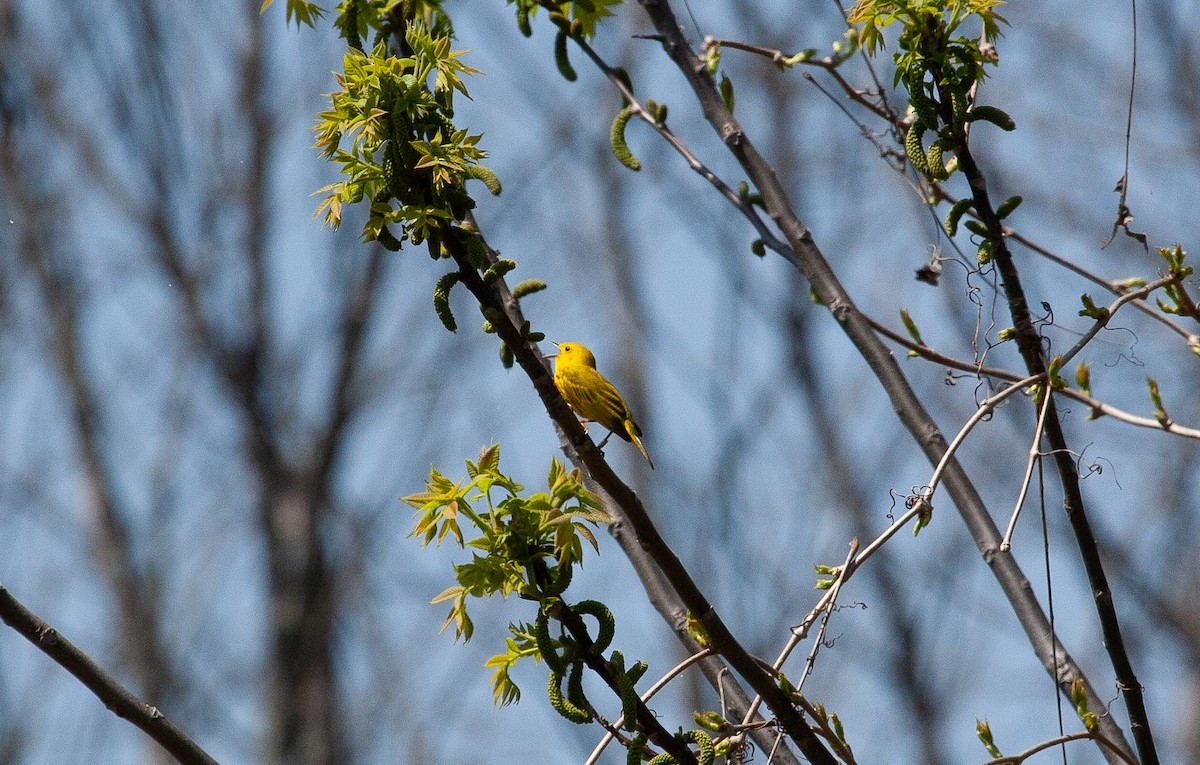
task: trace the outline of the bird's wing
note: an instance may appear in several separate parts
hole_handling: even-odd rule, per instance
[[[601,375],[593,370],[583,370],[580,374],[566,376],[564,382],[570,393],[564,395],[576,411],[585,418],[598,423],[626,440],[630,440],[625,432],[624,423],[628,416],[627,406],[617,389]]]

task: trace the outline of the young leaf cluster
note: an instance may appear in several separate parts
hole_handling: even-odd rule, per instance
[[[324,14],[324,9],[315,3],[304,0],[287,0],[286,7],[286,22],[290,23],[295,19],[297,26],[304,24],[311,28],[315,27],[315,21]],[[274,0],[264,0],[260,8],[260,13],[264,13]]]
[[[441,592],[432,602],[451,601],[451,608],[442,629],[454,624],[457,638],[470,639],[474,628],[467,611],[467,598],[517,595],[539,601],[548,594],[557,595],[566,587],[574,565],[582,561],[584,540],[597,549],[597,541],[588,525],[609,521],[596,496],[584,487],[579,470],[567,471],[557,459],[552,460],[547,480],[549,491],[522,497],[524,487],[499,471],[499,445],[483,448],[477,462],[466,461],[468,480],[455,483],[434,468],[427,480],[425,491],[402,498],[417,510],[417,521],[411,535],[420,538],[422,546],[452,538],[460,547],[471,547],[476,551],[470,562],[454,566],[457,584]],[[468,540],[463,532],[478,534]]]
[[[918,47],[920,38],[924,35],[934,34],[946,39],[971,17],[978,17],[982,24],[985,39],[990,43],[1000,36],[999,24],[1008,22],[993,9],[1004,4],[1004,0],[859,0],[851,10],[848,20],[851,24],[862,24],[859,36],[862,45],[871,55],[884,47],[883,30],[893,23],[899,23],[904,29],[901,38],[901,47],[907,49]],[[964,37],[958,37],[956,42],[969,41]]]
[[[915,116],[905,141],[906,152],[915,169],[931,179],[938,181],[947,179],[956,166],[943,164],[942,152],[958,147],[965,139],[965,124],[978,120],[990,121],[1007,130],[1013,129],[1012,119],[1000,109],[987,106],[971,108],[972,88],[985,78],[985,65],[996,63],[994,48],[990,44],[999,34],[999,24],[1006,21],[994,9],[1002,0],[859,0],[849,15],[849,22],[862,25],[859,35],[860,44],[871,54],[884,47],[883,30],[894,23],[902,26],[897,41],[895,84],[905,86]],[[980,20],[986,45],[959,30],[971,18]],[[938,135],[928,149],[924,148],[923,135],[928,130]]]
[[[441,250],[434,246],[439,226],[462,219],[475,204],[463,189],[468,178],[484,179],[495,193],[500,190],[493,174],[478,163],[487,154],[477,146],[482,136],[469,134],[452,124],[454,92],[468,95],[462,77],[477,72],[459,59],[465,51],[451,51],[449,32],[435,31],[415,20],[405,29],[406,56],[392,56],[384,34],[368,52],[352,48],[344,55],[344,71],[336,76],[340,89],[330,94],[331,108],[318,115],[316,148],[339,166],[343,179],[317,191],[325,196],[316,213],[324,216],[324,223],[335,228],[341,224],[345,205],[369,201],[369,215],[362,234],[364,241],[378,241],[393,251],[405,240],[418,244],[428,240],[435,258]],[[352,43],[370,22],[382,23],[379,9],[370,3],[343,3],[348,10],[361,5],[351,24],[343,13],[343,32]],[[387,228],[390,224],[401,227],[399,237]]]
[[[1187,252],[1178,244],[1171,248],[1159,248],[1159,254],[1167,262],[1169,275],[1174,276],[1176,280],[1164,286],[1163,290],[1169,302],[1157,299],[1158,307],[1165,313],[1190,317],[1200,320],[1200,308],[1195,300],[1185,289],[1183,280],[1192,275],[1193,268],[1184,264]]]

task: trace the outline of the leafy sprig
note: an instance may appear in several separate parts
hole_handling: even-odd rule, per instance
[[[895,55],[895,84],[908,90],[913,116],[905,142],[906,151],[914,168],[935,182],[945,180],[957,169],[957,162],[943,163],[943,152],[965,146],[966,124],[979,120],[989,121],[1009,131],[1014,127],[1011,117],[995,107],[973,105],[973,89],[986,75],[986,66],[998,63],[993,42],[1000,34],[1000,24],[1008,22],[994,10],[1002,0],[859,0],[847,17],[851,24],[862,24],[858,39],[865,50],[873,54],[884,47],[883,29],[894,24],[902,26],[897,41],[899,50]],[[962,26],[970,19],[978,19],[983,29],[983,45],[977,38],[963,34]],[[922,137],[928,130],[937,135],[926,150]]]
[[[291,23],[294,18],[298,26],[303,23],[311,28],[315,28],[315,21],[321,17],[325,11],[318,4],[304,0],[287,0],[286,7],[286,22]],[[264,0],[260,8],[260,13],[264,13],[275,0]]]
[[[499,471],[499,445],[492,445],[482,450],[477,462],[467,461],[468,480],[455,483],[434,468],[429,475],[425,491],[402,498],[418,510],[418,520],[410,535],[420,538],[423,546],[451,538],[461,547],[477,549],[470,562],[454,566],[457,583],[435,597],[433,603],[451,601],[451,609],[441,629],[455,625],[456,638],[471,639],[474,627],[467,611],[467,598],[518,595],[535,601],[562,593],[575,565],[582,562],[584,540],[598,550],[597,541],[589,526],[609,521],[596,496],[584,487],[579,470],[567,471],[559,460],[553,458],[547,479],[548,491],[523,497],[524,487]],[[466,540],[463,528],[473,529],[479,535]]]
[[[381,37],[373,48],[366,52],[352,48],[344,55],[343,72],[335,75],[341,89],[330,94],[331,108],[321,113],[314,129],[317,135],[315,147],[339,166],[344,178],[315,192],[325,195],[315,215],[324,214],[324,224],[337,228],[343,220],[343,206],[369,200],[369,214],[362,233],[364,241],[377,241],[394,250],[405,240],[417,243],[435,239],[440,225],[462,219],[475,203],[464,191],[466,180],[492,174],[478,164],[487,154],[477,146],[482,137],[457,128],[452,122],[454,92],[468,95],[463,76],[478,72],[460,60],[465,51],[451,49],[449,34],[433,32],[417,21],[406,26],[405,36],[407,56],[390,56],[386,37]],[[402,228],[398,237],[386,228],[390,223]],[[430,247],[436,257],[441,249]],[[488,185],[498,192],[498,183]]]
[[[921,38],[927,36],[942,36],[946,39],[957,31],[962,24],[973,16],[982,21],[985,40],[991,42],[1000,36],[999,23],[1009,23],[993,9],[1004,4],[1003,0],[859,0],[851,10],[847,20],[852,24],[862,24],[859,36],[861,44],[871,55],[884,47],[883,30],[895,22],[904,27],[900,47],[911,50],[922,48]],[[961,37],[954,42],[970,42],[968,38]]]

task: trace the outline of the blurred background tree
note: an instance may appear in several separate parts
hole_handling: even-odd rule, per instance
[[[485,761],[582,761],[596,732],[567,725],[538,700],[496,710],[481,666],[514,617],[498,602],[476,611],[479,638],[464,648],[435,635],[444,613],[427,601],[442,589],[451,553],[417,554],[408,510],[395,499],[418,488],[431,462],[448,469],[492,440],[504,444],[507,468],[536,485],[559,444],[525,376],[502,369],[462,290],[454,298],[462,330],[446,334],[430,309],[430,287],[443,270],[418,248],[392,254],[311,221],[314,191],[335,173],[309,146],[345,47],[327,23],[285,28],[281,6],[259,15],[259,0],[189,4],[0,0],[0,581],[225,762],[479,762],[481,737],[492,746]],[[490,242],[551,288],[526,302],[527,317],[551,339],[589,344],[639,415],[657,471],[620,443],[607,447],[723,618],[751,650],[768,657],[814,601],[812,564],[841,562],[849,537],[873,538],[930,471],[863,363],[790,265],[749,253],[754,232],[643,125],[628,131],[644,171],[633,176],[612,158],[607,135],[621,98],[581,59],[573,85],[554,70],[549,27],[521,38],[504,3],[449,4],[468,63],[484,72],[458,107],[458,122],[478,133],[506,190],[476,209]],[[918,539],[898,538],[856,576],[807,692],[838,709],[861,761],[944,763],[986,759],[973,730],[986,716],[1007,752],[1055,735],[1055,693],[948,502]],[[938,288],[912,278],[934,253],[953,256],[922,200],[841,111],[797,72],[727,50],[721,66],[737,84],[737,113],[863,311],[899,331],[898,310],[909,309],[932,347],[968,359],[1010,321],[993,277],[948,262]],[[1014,116],[1019,130],[976,143],[998,198],[1025,197],[1012,222],[1024,235],[1105,278],[1154,277],[1163,261],[1124,236],[1106,248],[1123,167],[1132,32],[1129,9],[1074,3],[1050,13],[1014,4],[985,97]],[[1191,604],[1200,581],[1200,480],[1194,442],[1101,419],[1076,406],[1064,417],[1087,476],[1083,484],[1164,761],[1200,761],[1200,623]],[[1190,3],[1142,8],[1128,201],[1153,246],[1196,245],[1200,115]],[[165,756],[11,631],[0,633],[0,762],[165,761]],[[1158,379],[1174,420],[1200,423],[1195,361],[1151,320],[1127,310],[1088,348],[1098,396],[1130,411],[1149,412],[1145,377]],[[657,43],[633,36],[654,31],[632,5],[603,25],[595,46],[671,112],[671,127],[724,179],[741,177]],[[790,51],[827,48],[846,28],[835,3],[736,3],[675,8],[696,46],[707,35]],[[1058,633],[1098,687],[1118,697],[1054,481],[1046,489]],[[616,645],[662,671],[680,657],[668,629],[637,594],[636,578],[606,539],[574,587],[619,607]],[[1036,413],[1014,398],[959,453],[1002,527],[1018,491]],[[1053,354],[1071,346],[1092,322],[1077,316],[1079,294],[1097,287],[1022,249],[1022,274]],[[983,394],[974,379],[913,359],[903,367],[943,431],[953,435]],[[1045,599],[1041,530],[1033,512],[1018,527],[1013,550]],[[694,678],[657,704],[666,714],[716,706],[714,694]],[[987,364],[1018,368],[1011,343],[989,351]],[[843,74],[867,83],[865,64],[853,61]],[[1075,762],[1101,762],[1096,750],[1075,748]]]

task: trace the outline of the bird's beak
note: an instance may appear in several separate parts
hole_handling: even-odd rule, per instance
[[[546,354],[546,358],[555,358],[558,354],[556,353],[554,354]],[[559,344],[552,341],[552,345],[553,345],[557,348],[559,348]]]

